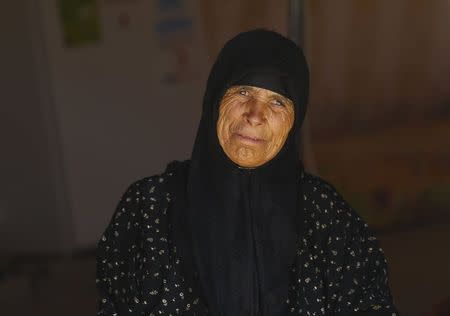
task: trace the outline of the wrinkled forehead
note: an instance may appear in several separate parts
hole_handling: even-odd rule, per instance
[[[233,81],[230,85],[237,86],[246,86],[255,87],[271,91],[291,100],[293,99],[292,85],[289,79],[289,75],[286,73],[274,68],[269,68],[265,68],[253,69],[244,73]]]

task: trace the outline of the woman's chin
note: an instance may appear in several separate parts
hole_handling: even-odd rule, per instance
[[[257,155],[256,155],[250,150],[246,148],[244,149],[240,149],[232,159],[235,163],[242,167],[247,168],[255,168],[263,164],[264,164],[264,159],[260,159],[263,158]]]

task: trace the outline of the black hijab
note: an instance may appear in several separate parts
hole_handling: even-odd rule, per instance
[[[289,268],[294,262],[298,239],[301,233],[302,214],[300,177],[303,170],[299,157],[299,132],[306,110],[309,86],[309,73],[304,56],[300,48],[290,40],[274,32],[265,30],[254,30],[237,35],[224,46],[213,67],[208,80],[203,103],[202,115],[189,167],[185,175],[184,189],[178,191],[175,203],[174,239],[185,262],[185,274],[196,284],[211,315],[286,315],[286,302],[290,281]],[[216,126],[220,102],[226,90],[233,85],[247,85],[256,86],[280,93],[293,101],[295,109],[294,125],[283,147],[276,157],[262,166],[252,169],[242,168],[235,164],[225,155],[218,141]]]

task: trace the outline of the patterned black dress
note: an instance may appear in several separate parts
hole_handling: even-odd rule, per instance
[[[303,204],[305,231],[304,236],[299,236],[296,261],[291,271],[291,284],[288,297],[281,302],[274,300],[274,304],[287,304],[290,315],[361,315],[394,316],[399,315],[393,303],[388,284],[387,262],[377,240],[370,231],[367,225],[329,183],[316,176],[303,172],[301,178],[304,187]],[[96,281],[100,297],[98,316],[146,315],[209,315],[207,307],[202,301],[201,296],[183,275],[181,259],[171,238],[170,208],[173,197],[168,185],[175,177],[173,172],[167,172],[143,179],[132,184],[125,193],[119,203],[110,223],[98,244],[97,273]]]

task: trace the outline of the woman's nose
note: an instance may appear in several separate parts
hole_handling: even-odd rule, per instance
[[[265,119],[265,112],[264,103],[258,100],[249,103],[248,106],[246,113],[245,113],[247,121],[252,125],[257,125],[262,124]]]

